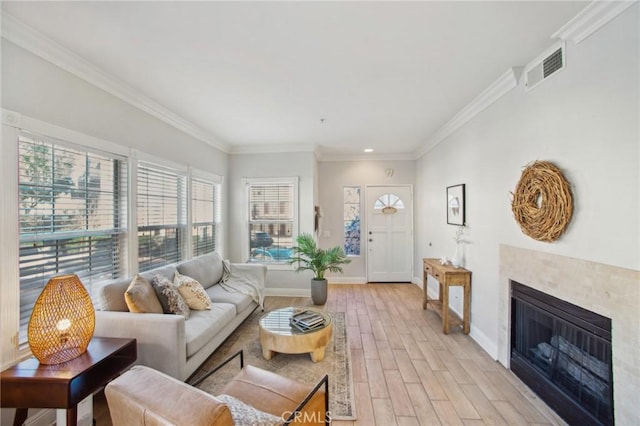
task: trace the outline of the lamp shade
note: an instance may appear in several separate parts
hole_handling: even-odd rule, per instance
[[[75,274],[58,276],[51,278],[36,301],[28,326],[28,342],[34,356],[43,364],[59,364],[78,357],[85,352],[93,335],[95,327],[95,311],[89,295],[79,278]]]

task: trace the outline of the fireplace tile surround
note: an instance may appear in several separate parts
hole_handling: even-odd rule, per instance
[[[511,301],[510,296],[510,280],[514,280],[541,291],[610,318],[612,322],[613,380],[614,386],[614,413],[616,424],[625,425],[638,424],[640,420],[640,407],[635,400],[640,391],[640,272],[619,267],[542,252],[505,245],[501,245],[499,256],[499,318],[498,341],[498,361],[508,368],[511,347],[510,336]]]

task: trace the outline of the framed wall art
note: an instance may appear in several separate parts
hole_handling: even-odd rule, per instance
[[[465,226],[465,184],[460,184],[458,185],[450,186],[446,188],[447,206],[447,223],[452,225]]]

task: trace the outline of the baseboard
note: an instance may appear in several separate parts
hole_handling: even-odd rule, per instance
[[[497,344],[491,341],[479,328],[475,327],[471,321],[470,326],[470,332],[469,336],[477,343],[480,345],[485,352],[495,360],[499,359],[498,358],[498,349]],[[427,289],[429,298],[438,299],[438,294],[434,291],[428,288]],[[451,308],[452,311],[462,319],[462,314],[455,309]]]
[[[366,284],[366,277],[362,276],[354,276],[350,277],[342,276],[338,276],[334,277],[327,277],[328,283],[333,284]]]
[[[293,297],[310,297],[311,293],[310,289],[288,288],[275,288],[265,287],[265,296]]]
[[[497,344],[491,341],[479,328],[475,327],[471,323],[470,332],[470,337],[483,348],[493,360],[498,360],[498,349]]]

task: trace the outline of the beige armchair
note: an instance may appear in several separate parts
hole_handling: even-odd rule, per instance
[[[127,426],[148,425],[209,425],[216,426],[260,424],[265,426],[278,424],[315,425],[328,425],[331,419],[328,410],[328,376],[324,376],[315,386],[310,386],[253,366],[241,366],[241,370],[222,390],[221,395],[213,396],[156,370],[143,366],[135,366],[108,384],[104,390],[113,424]],[[203,380],[239,354],[242,361],[241,351],[198,381]]]

